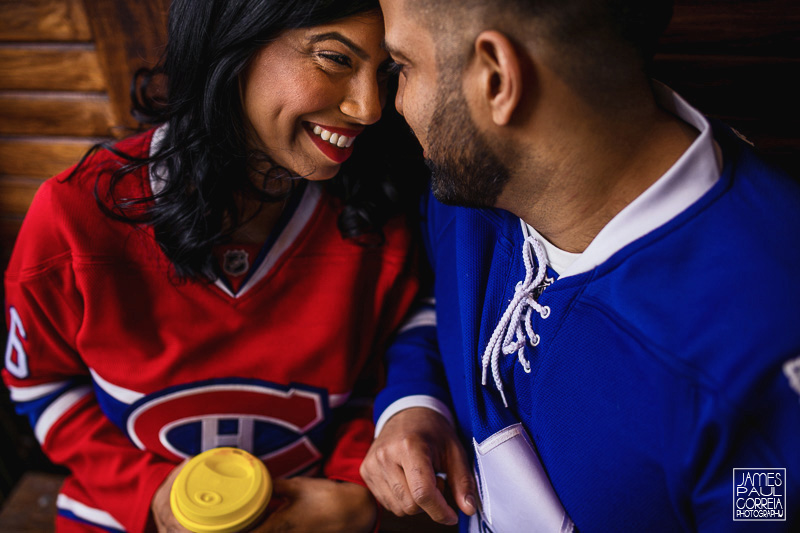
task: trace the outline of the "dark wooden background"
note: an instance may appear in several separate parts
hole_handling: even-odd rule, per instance
[[[4,271],[20,225],[35,192],[42,181],[73,164],[91,146],[98,141],[123,136],[137,125],[130,115],[130,82],[133,72],[142,66],[154,66],[164,47],[168,0],[0,0],[0,266]],[[42,455],[26,421],[13,414],[6,389],[0,383],[0,505],[26,470],[57,471]]]
[[[704,113],[728,123],[747,137],[766,158],[783,167],[800,179],[800,17],[800,2],[796,0],[756,0],[742,1],[720,0],[677,0],[674,17],[663,39],[654,76],[671,86]]]
[[[0,0],[0,266],[4,269],[21,222],[40,182],[72,164],[96,141],[123,136],[136,124],[130,117],[129,87],[132,74],[139,66],[152,66],[160,55],[164,41],[167,0]],[[800,177],[800,118],[798,70],[800,63],[800,3],[796,0],[677,0],[674,19],[662,41],[656,64],[655,76],[677,90],[704,113],[727,122],[751,140],[766,158]],[[58,471],[42,456],[25,421],[13,414],[6,390],[0,384],[0,505],[25,471]]]

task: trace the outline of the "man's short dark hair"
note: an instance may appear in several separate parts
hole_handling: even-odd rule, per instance
[[[523,43],[533,40],[541,40],[550,44],[555,52],[551,67],[562,75],[566,81],[580,91],[586,92],[618,87],[634,69],[647,71],[661,35],[671,19],[674,0],[407,0],[407,9],[437,38],[437,53],[444,66],[453,67],[455,63],[463,66],[469,57],[473,40],[479,31],[486,29],[498,30],[517,42]]]

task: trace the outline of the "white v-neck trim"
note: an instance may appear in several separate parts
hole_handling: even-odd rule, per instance
[[[163,166],[159,167],[152,163],[148,167],[148,175],[152,194],[157,195],[164,187],[166,179],[166,170]],[[149,151],[149,157],[153,157],[162,144],[167,131],[168,125],[165,123],[158,127],[153,133],[151,140]]]
[[[214,284],[227,295],[235,299],[240,298],[264,278],[287,249],[291,246],[312,217],[319,203],[322,193],[322,185],[316,182],[308,182],[298,206],[261,263],[245,283],[234,294],[221,278],[217,278]],[[149,178],[151,189],[154,195],[161,191],[164,185],[166,169],[155,167],[152,163],[149,168]],[[165,124],[156,129],[153,134],[149,151],[151,158],[160,146],[166,134],[167,125]]]
[[[240,298],[264,278],[287,249],[294,243],[313,215],[319,203],[322,193],[322,186],[315,182],[308,182],[299,204],[288,222],[279,235],[263,260],[244,285],[234,294],[220,277],[215,281],[215,285],[232,298]]]

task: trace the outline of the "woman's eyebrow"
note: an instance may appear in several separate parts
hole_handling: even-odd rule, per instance
[[[329,40],[335,40],[340,42],[352,50],[360,59],[365,60],[369,59],[369,54],[349,39],[340,33],[335,31],[333,32],[328,32],[313,36],[309,39],[309,43],[313,44]]]

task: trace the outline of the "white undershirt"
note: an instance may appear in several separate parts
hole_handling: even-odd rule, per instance
[[[521,221],[523,230],[526,236],[533,236],[543,245],[547,259],[548,265],[558,274],[567,271],[570,266],[582,255],[578,252],[567,252],[555,246],[546,239],[531,226],[523,221]]]

